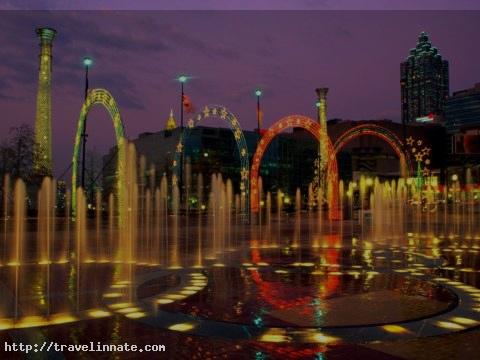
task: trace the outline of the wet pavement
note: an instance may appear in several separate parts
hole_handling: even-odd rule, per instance
[[[298,247],[290,241],[255,240],[235,240],[244,245],[204,261],[201,268],[186,267],[171,268],[145,263],[125,264],[102,260],[94,260],[79,264],[74,261],[45,264],[0,265],[0,344],[7,342],[77,344],[108,344],[165,345],[167,351],[156,353],[98,352],[56,352],[31,354],[28,358],[85,359],[300,359],[480,359],[476,346],[480,341],[479,239],[411,234],[379,242],[363,241],[351,236],[335,234],[322,237],[309,232],[301,233]],[[2,359],[24,359],[25,355],[1,350]],[[291,227],[284,232],[286,239],[295,232]],[[247,232],[243,234],[247,239],[253,235]],[[317,246],[311,245],[317,236]]]

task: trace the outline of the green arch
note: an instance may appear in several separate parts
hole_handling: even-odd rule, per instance
[[[118,153],[117,159],[118,163],[117,184],[117,192],[120,205],[122,201],[122,188],[124,173],[121,168],[125,162],[125,158],[124,145],[127,143],[124,135],[124,127],[118,107],[112,95],[106,89],[93,89],[88,92],[88,94],[82,106],[79,117],[75,139],[72,162],[72,197],[71,201],[73,217],[75,215],[77,188],[78,166],[80,152],[81,138],[83,128],[86,117],[92,106],[96,104],[103,105],[108,112],[112,120],[115,132],[116,141],[120,151]]]
[[[172,184],[176,185],[178,181],[178,175],[181,155],[186,141],[190,135],[191,130],[203,120],[212,117],[220,118],[228,123],[234,135],[238,150],[241,164],[240,177],[240,191],[245,200],[245,213],[247,220],[250,210],[250,195],[249,156],[248,149],[244,135],[237,117],[232,113],[227,110],[225,106],[217,105],[211,105],[209,106],[205,106],[202,111],[192,118],[187,121],[186,129],[184,130],[176,147],[172,167]]]

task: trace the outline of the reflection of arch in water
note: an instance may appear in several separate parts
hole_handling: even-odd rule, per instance
[[[360,124],[344,132],[335,142],[334,147],[335,154],[337,154],[351,141],[362,136],[373,136],[383,140],[389,144],[399,158],[400,162],[400,169],[402,177],[407,177],[413,174],[412,162],[407,152],[403,150],[404,145],[400,140],[393,132],[386,128],[375,124]]]
[[[337,163],[333,146],[327,134],[322,134],[322,130],[320,124],[308,117],[300,115],[290,115],[279,120],[268,129],[259,141],[257,148],[252,161],[250,177],[251,179],[250,202],[252,214],[259,211],[259,192],[258,185],[259,171],[262,158],[272,140],[283,131],[290,128],[303,128],[316,138],[319,142],[324,138],[327,142],[327,147],[328,155],[326,181],[328,186],[327,191],[327,201],[329,209],[329,219],[339,219],[338,198],[338,178]]]
[[[248,216],[249,208],[249,193],[250,189],[249,178],[249,157],[248,150],[245,138],[239,122],[235,115],[227,110],[225,106],[213,105],[211,106],[205,106],[204,109],[195,116],[187,121],[187,127],[183,132],[177,145],[172,166],[172,184],[177,186],[182,152],[184,151],[184,147],[192,129],[202,121],[208,118],[218,118],[227,122],[232,130],[236,143],[241,164],[240,175],[240,191],[241,195],[245,200],[245,210]]]
[[[80,152],[81,138],[85,120],[92,106],[96,104],[102,105],[108,112],[112,120],[116,138],[117,146],[120,150],[125,144],[124,127],[121,118],[119,110],[113,97],[106,89],[93,89],[88,92],[88,94],[82,106],[79,117],[75,139],[72,163],[72,199],[71,201],[73,214],[75,212],[76,204],[78,165]],[[124,151],[119,151],[117,158],[118,163],[117,184],[117,194],[119,198],[119,205],[121,202],[121,188],[124,183],[124,173],[121,169],[125,162],[124,155],[125,157]]]
[[[280,309],[284,310],[304,305],[311,304],[314,299],[311,295],[302,296],[298,293],[296,298],[290,299],[283,299],[281,295],[287,295],[294,291],[288,284],[285,284],[264,280],[261,272],[255,269],[251,269],[250,273],[253,281],[258,286],[259,294],[262,298],[275,309]],[[328,298],[337,291],[340,285],[340,275],[336,272],[339,265],[340,265],[341,253],[340,247],[341,241],[339,234],[331,234],[329,235],[324,235],[324,240],[326,245],[325,254],[326,265],[333,267],[336,271],[332,274],[328,270],[324,275],[325,279],[324,286],[320,288],[319,295],[323,298]],[[258,247],[258,241],[255,240],[250,243],[251,249],[251,262],[255,264],[263,263],[261,251]]]

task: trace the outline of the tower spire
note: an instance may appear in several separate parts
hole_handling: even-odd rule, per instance
[[[173,115],[173,109],[171,109],[170,112],[169,117],[166,122],[165,129],[167,131],[171,131],[177,128],[176,120],[175,119]]]
[[[37,175],[52,176],[52,161],[51,138],[51,85],[52,63],[52,48],[53,40],[57,32],[54,28],[36,28],[36,33],[40,40],[39,71],[38,86],[36,104],[35,139],[36,145],[36,155],[34,165],[34,170]]]

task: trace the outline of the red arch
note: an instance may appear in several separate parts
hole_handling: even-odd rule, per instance
[[[338,174],[336,157],[333,146],[327,134],[323,134],[319,123],[306,116],[298,115],[290,115],[279,120],[270,127],[264,134],[259,142],[253,157],[250,174],[251,179],[250,184],[251,189],[250,194],[250,198],[251,212],[256,214],[259,210],[259,199],[258,180],[261,161],[268,146],[275,137],[285,130],[291,128],[302,128],[306,130],[316,138],[319,142],[325,139],[328,149],[327,175],[328,191],[329,218],[333,220],[339,219],[338,198]]]
[[[399,138],[393,132],[386,128],[375,124],[360,124],[344,132],[336,141],[334,145],[334,151],[336,156],[350,141],[362,136],[373,136],[381,139],[388,143],[400,160],[401,171],[402,177],[407,177],[411,174],[413,174],[413,169],[411,160],[407,153],[403,151],[403,144]]]

